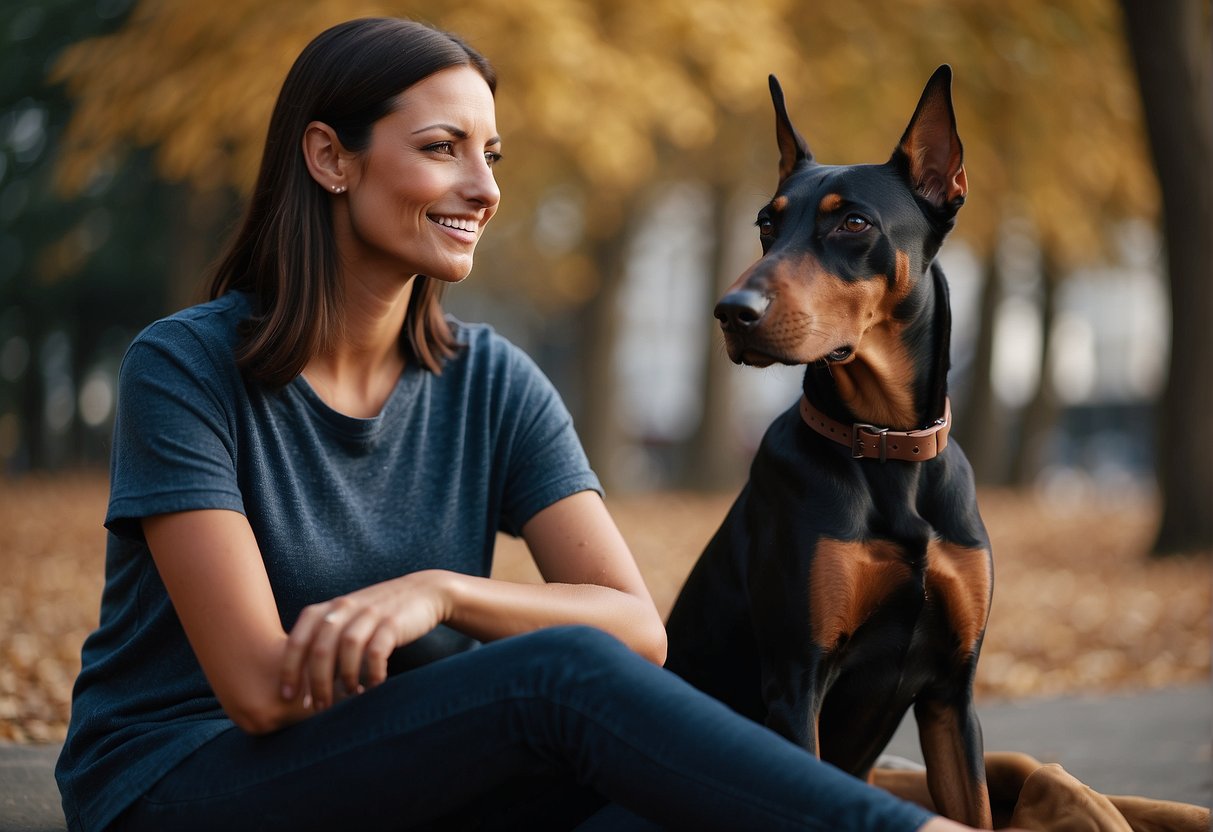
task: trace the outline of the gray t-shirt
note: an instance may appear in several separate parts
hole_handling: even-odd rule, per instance
[[[576,491],[600,490],[557,392],[529,358],[486,326],[451,322],[462,348],[438,376],[411,365],[403,374],[378,417],[350,418],[327,407],[301,376],[275,392],[243,379],[233,360],[238,324],[251,313],[247,295],[233,293],[152,324],[132,343],[122,365],[112,453],[106,570],[99,627],[86,641],[74,693],[71,723],[56,773],[71,829],[100,829],[188,754],[233,724],[224,716],[185,637],[142,536],[141,517],[191,509],[230,509],[246,514],[259,544],[284,628],[289,629],[304,606],[416,570],[438,568],[487,576],[498,529],[516,535],[533,514]]]

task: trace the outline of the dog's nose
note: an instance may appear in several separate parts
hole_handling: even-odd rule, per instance
[[[743,289],[727,293],[716,305],[714,315],[721,323],[722,329],[729,332],[739,332],[751,329],[761,320],[769,304],[769,300],[762,294],[756,291]]]

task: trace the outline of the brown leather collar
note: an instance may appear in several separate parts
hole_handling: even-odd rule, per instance
[[[888,459],[911,461],[924,461],[936,457],[946,448],[951,425],[950,399],[945,399],[944,415],[929,427],[912,431],[896,431],[864,423],[845,424],[832,419],[813,407],[802,394],[799,406],[801,417],[808,426],[821,435],[849,447],[853,458],[879,459],[882,463]]]

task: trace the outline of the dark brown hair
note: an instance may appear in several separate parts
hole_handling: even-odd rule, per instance
[[[278,388],[297,376],[312,357],[330,349],[340,334],[342,300],[329,194],[310,176],[302,151],[302,137],[309,122],[320,121],[332,127],[346,149],[357,152],[369,146],[372,125],[395,109],[398,96],[412,85],[443,69],[464,64],[478,70],[495,94],[496,74],[487,60],[456,36],[410,20],[370,17],[339,24],[318,35],[299,55],[285,80],[272,115],[256,185],[239,230],[219,264],[209,288],[212,300],[234,289],[253,295],[253,317],[245,323],[236,355],[239,366],[251,379]],[[442,283],[418,274],[414,282],[399,345],[405,357],[439,374],[443,361],[453,355],[457,345],[440,306]]]

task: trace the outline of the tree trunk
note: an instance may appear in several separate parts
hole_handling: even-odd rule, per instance
[[[978,482],[982,484],[1004,484],[1006,451],[1005,434],[1006,413],[995,395],[992,379],[994,332],[998,309],[1002,299],[1002,277],[996,253],[992,251],[986,262],[986,268],[979,301],[979,316],[969,388],[963,406],[957,408],[956,436],[969,458]]]
[[[1012,456],[1010,480],[1013,485],[1021,487],[1032,485],[1044,467],[1059,411],[1059,401],[1053,384],[1052,339],[1057,307],[1057,290],[1061,279],[1056,261],[1046,249],[1042,257],[1041,302],[1040,314],[1041,326],[1041,346],[1037,389],[1021,415],[1018,452]]]
[[[712,208],[711,249],[708,261],[712,266],[705,278],[709,284],[709,305],[705,310],[704,328],[710,332],[702,380],[702,412],[699,424],[690,441],[692,461],[687,470],[687,485],[702,491],[726,491],[742,484],[747,474],[747,465],[731,427],[733,387],[730,383],[731,371],[735,369],[724,350],[721,334],[710,311],[723,290],[740,274],[731,242],[736,235],[735,211],[730,187],[716,184],[711,190]]]
[[[619,329],[619,293],[624,281],[629,236],[625,234],[590,241],[590,255],[599,280],[599,292],[578,314],[581,336],[579,409],[575,416],[578,432],[591,464],[607,489],[613,487],[612,459],[622,440],[615,403],[617,392],[614,355]]]
[[[1168,381],[1157,410],[1157,469],[1162,508],[1161,524],[1152,550],[1154,555],[1213,550],[1213,512],[1209,506],[1213,488],[1213,436],[1207,428],[1213,408],[1213,141],[1213,61],[1207,0],[1121,0],[1127,35],[1137,71],[1149,140],[1162,195],[1162,223],[1171,295],[1172,335]]]

